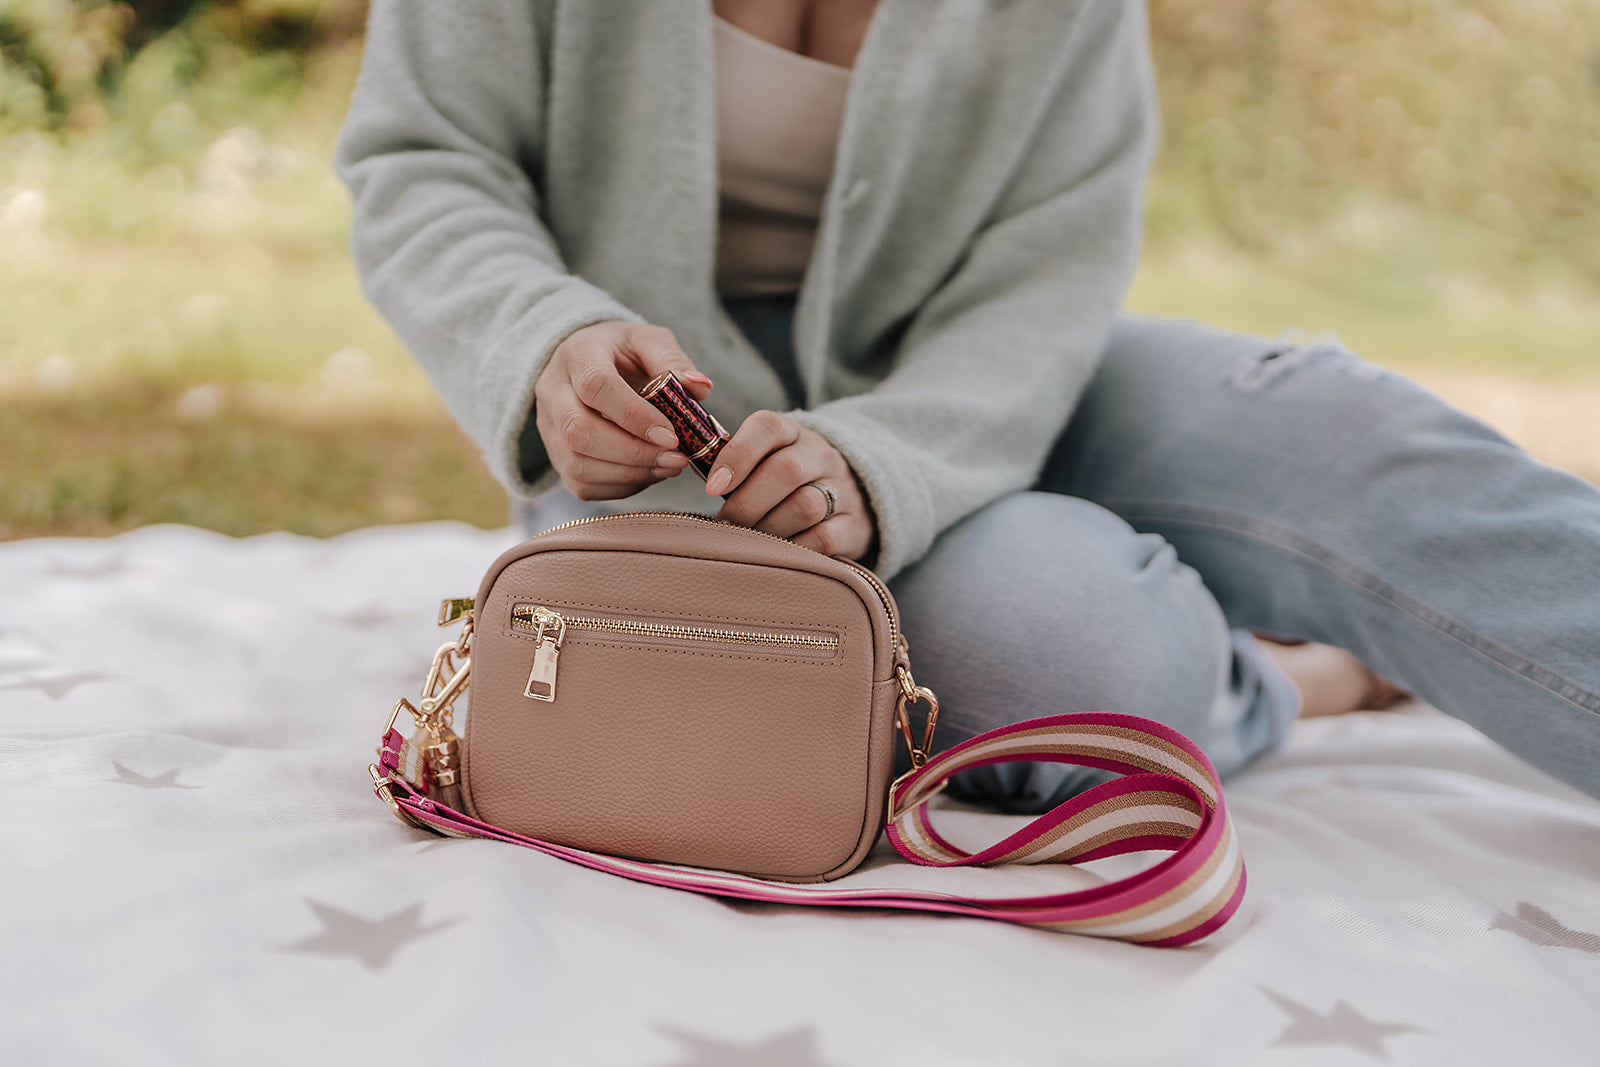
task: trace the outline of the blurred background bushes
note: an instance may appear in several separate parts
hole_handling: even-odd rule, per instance
[[[1166,175],[1192,198],[1153,220],[1162,234],[1213,224],[1244,247],[1270,249],[1294,240],[1307,228],[1334,227],[1365,198],[1388,197],[1456,219],[1493,238],[1493,248],[1524,265],[1554,256],[1600,282],[1600,3],[1578,0],[1155,0],[1153,29],[1160,61],[1167,126]]]
[[[306,0],[141,0],[137,3],[84,0],[9,0],[0,6],[0,53],[5,61],[0,89],[7,129],[96,130],[114,124],[127,132],[126,147],[154,158],[180,149],[201,122],[228,123],[240,118],[267,119],[297,94],[316,54],[357,40],[365,18],[365,3]],[[174,106],[187,107],[195,114],[175,119]]]
[[[349,207],[328,161],[359,62],[364,0],[0,0],[0,537],[48,533],[103,533],[150,521],[189,521],[238,534],[279,526],[320,535],[366,523],[447,517],[500,526],[506,502],[394,337],[362,301],[344,246]],[[1187,315],[1258,333],[1334,329],[1367,357],[1407,371],[1503,426],[1546,458],[1600,476],[1600,231],[1600,2],[1591,0],[1151,0],[1152,37],[1163,99],[1164,141],[1148,197],[1146,254],[1129,303],[1141,311]]]

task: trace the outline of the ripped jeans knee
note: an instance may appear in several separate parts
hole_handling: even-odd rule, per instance
[[[1388,373],[1384,369],[1355,355],[1331,332],[1311,335],[1299,330],[1291,330],[1280,335],[1264,350],[1239,357],[1234,364],[1229,379],[1230,386],[1241,392],[1249,393],[1262,390],[1293,375],[1297,369],[1319,360],[1330,359],[1339,361],[1346,372],[1359,381],[1376,381]]]

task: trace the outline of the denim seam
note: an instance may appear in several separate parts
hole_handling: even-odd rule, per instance
[[[1245,535],[1261,543],[1306,558],[1344,580],[1381,599],[1502,668],[1541,687],[1554,696],[1590,713],[1600,715],[1600,697],[1568,682],[1554,672],[1528,660],[1452,620],[1346,560],[1324,546],[1271,523],[1223,511],[1190,505],[1165,505],[1139,501],[1100,502],[1129,521],[1149,520],[1220,529]]]

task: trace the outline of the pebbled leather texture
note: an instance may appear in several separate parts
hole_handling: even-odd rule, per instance
[[[860,865],[882,831],[894,750],[896,681],[891,612],[870,581],[847,562],[728,523],[651,512],[625,513],[540,534],[504,553],[487,571],[478,591],[462,766],[468,814],[520,834],[595,852],[799,882],[836,879]],[[568,629],[558,654],[554,702],[524,696],[535,647],[534,635],[510,624],[516,605],[542,605],[564,614],[839,638],[835,649],[796,648]]]

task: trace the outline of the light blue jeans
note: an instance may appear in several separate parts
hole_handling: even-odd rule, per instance
[[[1535,461],[1496,432],[1408,380],[1361,360],[1334,342],[1280,343],[1181,321],[1125,316],[1117,322],[1097,374],[1031,490],[1005,495],[942,532],[925,556],[891,580],[918,679],[941,698],[936,751],[1000,724],[1047,714],[1115,710],[1160,719],[1196,741],[1226,777],[1282,743],[1299,711],[1296,689],[1263,653],[1251,630],[1333,644],[1549,773],[1600,797],[1600,491],[1577,477]],[[1038,813],[1111,775],[1090,769],[1027,763],[975,768],[950,782],[955,797],[1013,812]],[[792,297],[730,301],[727,309],[799,398],[792,345]],[[516,506],[528,534],[597,509],[560,488]]]

